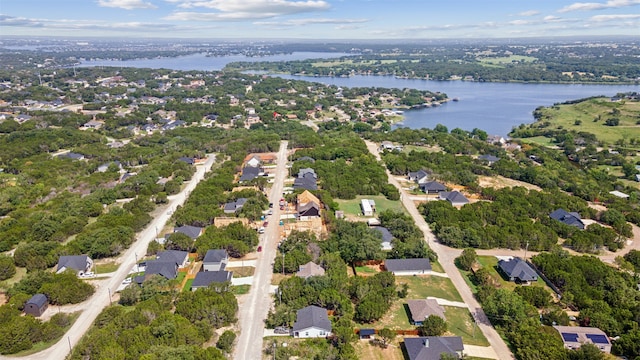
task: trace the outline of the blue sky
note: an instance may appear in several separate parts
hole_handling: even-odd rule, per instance
[[[442,0],[438,1],[426,0],[38,0],[0,0],[0,36],[12,35],[84,36],[178,38],[230,38],[249,39],[253,38],[344,39],[419,39],[528,37],[594,35],[640,35],[640,0],[591,0],[594,2],[580,2],[560,0]]]

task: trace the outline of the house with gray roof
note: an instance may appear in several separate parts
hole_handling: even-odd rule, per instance
[[[313,178],[317,178],[317,174],[316,174],[314,169],[310,168],[303,168],[299,170],[297,178],[303,178],[306,176],[312,176]]]
[[[561,335],[565,348],[573,350],[579,348],[584,344],[592,344],[599,348],[602,352],[610,353],[612,345],[606,333],[598,328],[594,327],[561,326],[556,325],[552,327]]]
[[[194,291],[200,288],[206,288],[212,286],[224,286],[228,283],[230,283],[233,275],[233,273],[229,271],[219,270],[221,271],[210,271],[198,272],[191,285],[191,290]]]
[[[426,193],[427,194],[439,194],[440,192],[444,192],[447,190],[446,186],[438,182],[434,181],[429,181],[419,185],[420,190]]]
[[[426,171],[421,169],[415,172],[409,172],[408,175],[408,180],[412,181],[418,184],[422,184],[427,182],[428,180],[429,173]]]
[[[48,307],[48,300],[45,294],[35,294],[26,302],[23,309],[25,313],[31,315],[35,317],[39,317],[45,312]]]
[[[239,212],[247,201],[249,199],[245,198],[239,198],[234,201],[227,202],[224,206],[223,210],[225,214],[233,214]]]
[[[56,272],[58,274],[70,269],[74,271],[79,277],[90,271],[93,266],[93,261],[86,255],[65,255],[60,257],[57,266]]]
[[[146,279],[152,275],[160,275],[169,280],[177,278],[178,267],[175,261],[150,260],[146,262],[144,279]]]
[[[315,159],[311,157],[307,156],[302,156],[304,157],[301,157],[295,160],[296,161],[308,161],[312,163],[315,163]]]
[[[479,156],[477,159],[490,165],[491,165],[496,162],[500,160],[501,159],[493,155],[487,154],[486,154]]]
[[[247,166],[242,169],[242,173],[239,179],[240,182],[248,182],[254,179],[259,176],[262,170],[258,167]]]
[[[537,281],[538,275],[535,270],[530,267],[525,261],[518,257],[513,258],[508,260],[502,259],[498,261],[498,267],[505,276],[511,281],[522,283],[526,284],[533,281]]]
[[[428,317],[433,315],[440,317],[444,320],[446,319],[443,307],[439,305],[436,299],[417,299],[413,300],[407,300],[407,305],[409,309],[411,315],[411,319],[412,324],[418,326],[422,325],[423,321]]]
[[[327,314],[327,310],[323,308],[314,305],[310,305],[297,311],[296,321],[295,322],[292,329],[293,336],[296,338],[311,338],[326,337],[331,335],[332,326]]]
[[[165,250],[167,251],[157,252],[157,260],[164,262],[174,262],[178,268],[182,268],[186,266],[188,262],[188,252],[184,251],[174,250]]]
[[[453,206],[462,206],[469,203],[469,201],[464,195],[457,191],[448,192],[444,191],[439,193],[439,199],[442,200],[446,200],[450,202]]]
[[[430,272],[432,268],[431,267],[430,260],[427,258],[416,258],[412,259],[386,259],[384,263],[385,269],[390,272],[397,276],[410,275],[415,275],[424,274]]]
[[[379,226],[374,226],[370,228],[381,234],[382,238],[381,245],[382,250],[389,251],[387,250],[392,250],[392,244],[393,236],[389,230],[385,227]]]
[[[197,238],[204,232],[204,228],[188,225],[184,225],[173,229],[175,234],[176,233],[181,233],[188,236],[193,239],[195,240]]]
[[[206,253],[203,259],[203,271],[207,272],[210,271],[217,271],[224,270],[229,259],[227,251],[223,249],[209,249]]]
[[[295,178],[294,181],[293,185],[293,189],[318,190],[317,181],[317,179],[310,174],[306,174],[306,176],[302,177]]]
[[[429,337],[405,338],[404,341],[405,347],[409,360],[439,360],[442,354],[447,354],[459,357],[460,358],[464,349],[461,337],[445,337],[427,336]]]
[[[556,210],[549,215],[553,219],[559,221],[567,225],[576,227],[584,230],[585,226],[578,212],[568,212],[561,208]]]

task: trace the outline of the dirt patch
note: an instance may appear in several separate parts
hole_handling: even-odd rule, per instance
[[[499,176],[494,176],[490,177],[484,176],[479,176],[478,181],[479,185],[483,187],[490,187],[494,188],[499,189],[507,187],[514,187],[518,186],[523,187],[529,190],[541,191],[540,187],[528,183]]]
[[[373,345],[367,340],[359,340],[355,346],[357,354],[359,359],[384,360],[404,360],[403,355],[399,343],[400,337],[397,337],[395,341],[394,341],[385,349]]]

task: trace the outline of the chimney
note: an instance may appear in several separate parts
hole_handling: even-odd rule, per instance
[[[427,337],[424,341],[424,346],[425,348],[429,348],[429,340]]]

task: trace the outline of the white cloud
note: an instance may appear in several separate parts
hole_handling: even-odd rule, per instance
[[[102,7],[106,7],[119,8],[128,10],[139,9],[154,9],[158,7],[149,2],[145,2],[142,0],[98,0],[98,5]]]
[[[627,7],[629,6],[640,5],[640,0],[609,0],[603,3],[594,3],[596,2],[585,3],[577,2],[562,8],[557,12],[564,13],[562,12],[581,11],[600,10],[605,9]]]
[[[589,20],[596,22],[605,22],[612,21],[629,20],[640,19],[640,14],[620,14],[616,15],[600,15],[592,16]]]
[[[187,9],[202,8],[216,11],[203,12],[191,11],[181,11],[175,12],[164,19],[168,20],[195,21],[237,21],[257,19],[263,19],[296,14],[328,10],[330,6],[328,2],[319,0],[294,1],[288,0],[167,0],[180,8]]]
[[[539,14],[540,12],[536,10],[527,10],[529,11],[524,11],[517,14],[515,15],[522,16],[534,16]]]

